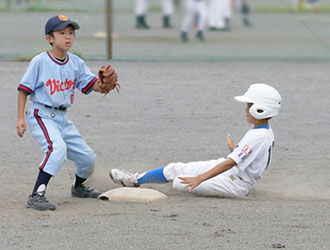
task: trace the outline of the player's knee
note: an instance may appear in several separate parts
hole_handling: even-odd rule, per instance
[[[67,149],[65,144],[55,144],[54,146],[53,144],[52,151],[53,151],[52,153],[53,157],[57,159],[57,161],[61,166],[63,162],[64,162],[67,157]]]
[[[86,166],[91,166],[88,168],[94,168],[96,158],[96,154],[92,151],[87,155],[86,154],[85,162]]]
[[[179,162],[177,163],[171,163],[167,165],[164,169],[164,175],[167,180],[170,181],[174,180],[177,176],[182,174],[183,172],[183,163]]]
[[[86,164],[79,166],[77,166],[77,170],[76,171],[77,175],[81,177],[82,178],[86,178],[90,177],[93,173],[94,172],[94,168],[95,164],[94,163],[92,164],[86,165]]]
[[[77,172],[78,175],[83,178],[87,178],[92,175],[93,171],[94,172],[96,156],[94,152],[92,150],[90,153],[85,156],[82,162],[76,162]]]
[[[187,191],[187,189],[185,189],[185,184],[182,184],[180,179],[177,177],[173,180],[172,186],[174,190],[181,191]]]
[[[86,168],[86,176],[88,177],[92,175],[94,171],[95,167],[95,160],[93,163]]]

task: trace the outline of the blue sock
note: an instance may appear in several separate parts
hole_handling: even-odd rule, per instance
[[[156,169],[155,169],[154,169],[147,172],[141,177],[137,180],[138,182],[138,184],[153,183],[165,183],[169,181],[164,177],[163,171],[164,167]]]

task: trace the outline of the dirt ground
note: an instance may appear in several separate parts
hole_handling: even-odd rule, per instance
[[[0,62],[1,86],[0,98],[2,105],[0,120],[2,125],[1,142],[0,240],[2,249],[229,249],[329,249],[330,212],[329,207],[330,191],[329,146],[328,141],[330,117],[328,110],[329,76],[328,71],[330,63],[260,62],[201,62],[197,63],[153,62],[112,62],[119,72],[122,89],[120,96],[114,92],[105,98],[95,93],[88,96],[77,94],[75,105],[69,110],[70,116],[86,140],[98,155],[96,171],[89,181],[90,185],[103,191],[117,187],[108,179],[108,171],[113,167],[140,172],[176,161],[206,160],[226,156],[229,152],[224,139],[228,130],[237,142],[250,126],[245,122],[244,106],[234,101],[233,96],[244,93],[250,83],[257,81],[269,83],[278,89],[283,98],[281,114],[270,121],[277,140],[272,164],[245,199],[200,197],[174,192],[170,184],[145,186],[159,190],[169,196],[168,200],[154,203],[129,203],[70,198],[70,186],[73,181],[74,167],[72,162],[66,161],[59,173],[49,184],[47,196],[58,208],[54,211],[39,212],[25,207],[26,201],[33,187],[43,153],[28,131],[22,140],[16,134],[16,87],[29,63],[23,62]],[[105,61],[87,61],[88,65],[94,73]]]
[[[93,37],[96,32],[104,31],[103,16],[98,13],[64,13],[81,25],[74,48],[84,54],[88,66],[95,74],[101,65],[112,63],[116,67],[122,87],[121,95],[114,92],[105,97],[95,93],[87,96],[77,93],[75,105],[69,110],[70,117],[98,156],[95,172],[89,181],[90,185],[103,191],[117,187],[109,180],[108,173],[111,167],[141,172],[177,161],[183,162],[227,157],[226,133],[230,132],[236,143],[251,126],[245,120],[244,105],[234,101],[233,97],[244,93],[252,82],[265,82],[278,89],[283,98],[281,114],[270,121],[276,138],[272,164],[245,199],[200,197],[173,191],[170,184],[144,186],[156,189],[168,195],[168,200],[154,203],[130,203],[71,198],[70,189],[74,175],[74,164],[67,160],[55,178],[50,181],[46,197],[58,207],[55,211],[38,212],[25,207],[28,196],[32,190],[43,154],[28,131],[23,139],[16,135],[17,86],[29,63],[10,61],[16,57],[34,54],[48,48],[42,35],[45,20],[58,13],[26,13],[2,12],[0,16],[0,29],[1,38],[0,57],[1,92],[0,97],[1,148],[0,203],[0,248],[5,250],[38,249],[151,249],[229,249],[278,249],[329,250],[330,213],[329,204],[330,197],[329,138],[330,133],[329,92],[330,45],[329,18],[327,14],[312,15],[260,14],[252,16],[253,28],[245,29],[236,15],[230,33],[213,33],[206,31],[207,43],[201,44],[194,37],[194,30],[190,32],[191,44],[183,45],[179,39],[181,20],[177,12],[173,19],[174,30],[165,31],[161,28],[160,17],[155,12],[147,17],[153,29],[141,32],[134,29],[134,16],[130,13],[122,13],[115,16],[114,61],[105,61],[105,39]]]

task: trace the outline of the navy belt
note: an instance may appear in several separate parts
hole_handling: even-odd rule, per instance
[[[47,105],[43,105],[47,108],[63,111],[66,111],[67,109],[67,107],[59,106],[61,107],[54,107]]]

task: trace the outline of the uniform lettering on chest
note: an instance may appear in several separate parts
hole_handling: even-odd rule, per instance
[[[74,91],[77,80],[76,78],[74,81],[73,81],[66,79],[65,82],[62,82],[58,80],[54,79],[53,80],[49,79],[46,83],[46,86],[49,87],[50,91],[50,95],[52,95],[57,92],[60,92],[72,89],[73,89]]]

